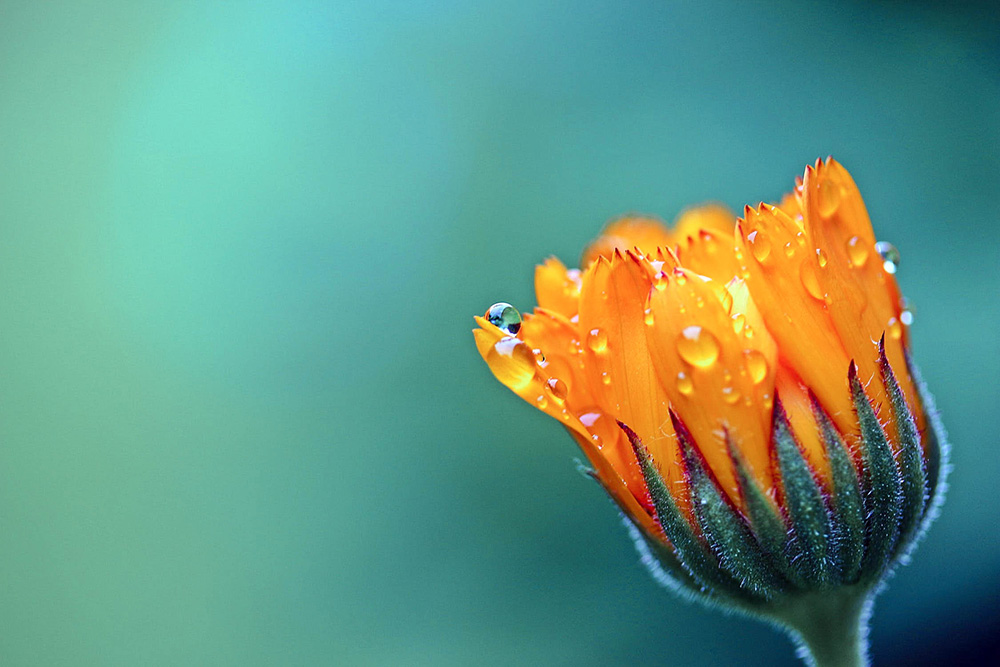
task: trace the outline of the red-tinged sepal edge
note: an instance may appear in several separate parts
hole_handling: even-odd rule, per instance
[[[736,442],[727,431],[725,439],[739,489],[741,508],[731,501],[708,466],[699,447],[680,417],[672,409],[669,414],[681,450],[684,486],[671,490],[640,438],[627,424],[617,422],[632,446],[663,534],[653,536],[628,520],[647,565],[676,588],[699,600],[783,622],[789,608],[797,608],[803,599],[837,590],[838,600],[848,592],[868,604],[882,581],[906,555],[940,503],[943,474],[947,471],[945,437],[930,399],[912,368],[907,370],[917,381],[929,430],[921,435],[885,354],[884,340],[879,343],[879,376],[868,381],[884,383],[889,404],[880,408],[881,421],[853,361],[847,371],[846,386],[850,392],[859,429],[856,442],[848,443],[814,395],[810,395],[831,477],[825,483],[809,463],[791,427],[779,395],[775,397],[771,429],[772,458],[777,485],[769,494],[752,474]],[[685,512],[677,498],[686,493],[690,512]]]

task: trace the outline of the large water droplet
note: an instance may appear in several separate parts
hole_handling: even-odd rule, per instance
[[[824,300],[824,294],[820,286],[817,274],[817,269],[814,263],[808,260],[802,262],[800,269],[800,279],[807,292],[814,298],[820,300]]]
[[[757,261],[763,264],[769,256],[771,251],[771,246],[770,242],[764,234],[757,229],[747,235],[747,239],[750,243],[752,253]]]
[[[683,372],[679,372],[677,376],[677,388],[680,393],[686,396],[690,396],[693,392],[693,383],[691,378]]]
[[[869,256],[869,248],[859,236],[852,236],[847,243],[847,250],[848,256],[853,266],[858,267],[862,267],[866,262]]]
[[[554,398],[561,402],[565,401],[568,394],[568,388],[565,382],[557,378],[551,378],[547,381],[547,385]]]
[[[489,352],[487,362],[497,379],[515,391],[519,391],[527,387],[535,375],[535,357],[527,344],[515,337],[508,336],[500,339]]]
[[[879,255],[883,262],[883,267],[886,272],[890,274],[895,274],[898,268],[900,261],[900,253],[891,243],[880,241],[875,244],[875,250]]]
[[[604,353],[607,349],[608,342],[606,333],[603,330],[596,328],[589,331],[587,342],[590,349],[596,353]]]
[[[745,353],[747,368],[751,380],[755,385],[760,383],[766,378],[768,370],[768,366],[766,358],[763,353],[757,350],[747,350]]]
[[[720,346],[716,337],[710,332],[697,325],[685,327],[677,339],[677,350],[682,359],[695,366],[702,368],[708,368],[717,360],[720,350]]]
[[[518,332],[521,326],[522,320],[520,313],[510,303],[499,302],[492,305],[486,312],[485,317],[489,322],[507,334],[514,335]]]
[[[820,215],[824,218],[829,218],[835,213],[841,202],[841,186],[837,183],[830,179],[824,179],[820,184],[818,191],[818,200],[817,202]]]

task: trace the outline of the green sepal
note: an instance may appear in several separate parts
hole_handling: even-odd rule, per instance
[[[626,425],[619,421],[619,426],[627,436],[633,449],[656,513],[656,518],[676,553],[677,558],[697,584],[700,591],[713,597],[718,593],[751,603],[756,599],[723,570],[714,554],[703,546],[690,523],[677,505],[670,491],[640,438]]]
[[[861,568],[861,579],[878,579],[890,563],[899,534],[900,508],[902,493],[900,476],[891,447],[857,375],[857,368],[852,360],[849,370],[849,381],[856,414],[861,431],[862,486],[866,520],[867,545]]]
[[[679,443],[690,493],[692,508],[703,534],[724,568],[740,582],[743,587],[766,599],[770,599],[787,588],[787,583],[770,563],[742,515],[734,508],[709,471],[687,428],[671,409],[670,415]]]
[[[906,402],[905,398],[886,356],[883,336],[879,344],[879,363],[883,381],[889,397],[889,402],[900,448],[897,459],[901,478],[901,492],[902,496],[899,540],[900,548],[905,548],[919,527],[922,519],[928,498],[926,473],[920,439],[914,417]]]
[[[798,546],[789,544],[788,528],[783,517],[763,490],[749,469],[744,456],[736,445],[728,431],[725,432],[726,442],[729,454],[733,462],[740,493],[743,500],[751,529],[765,555],[779,572],[794,585],[800,587],[804,586],[805,582],[792,564],[802,557],[801,551],[793,548]]]
[[[785,502],[792,528],[793,538],[789,541],[805,555],[795,562],[800,575],[814,588],[827,586],[833,579],[833,569],[828,550],[832,534],[830,516],[823,493],[793,433],[787,416],[779,398],[775,396],[772,420],[772,440],[781,476]]]
[[[825,452],[831,467],[833,510],[832,520],[831,559],[834,564],[835,577],[838,582],[850,584],[857,581],[865,548],[864,506],[859,485],[858,473],[841,436],[815,395],[810,392],[813,412],[825,447]]]

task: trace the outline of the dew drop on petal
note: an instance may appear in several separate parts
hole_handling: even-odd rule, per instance
[[[607,335],[604,331],[598,328],[590,330],[587,340],[589,348],[594,352],[599,354],[604,353],[607,349],[608,344]]]
[[[746,362],[751,381],[756,385],[760,383],[767,377],[768,367],[767,361],[763,353],[757,350],[747,350],[745,353]]]
[[[489,352],[487,362],[497,379],[515,391],[520,391],[530,384],[535,374],[535,358],[529,346],[516,337],[507,336],[500,339]]]
[[[565,382],[557,378],[550,378],[546,383],[554,398],[561,402],[565,400],[568,394],[568,388]]]
[[[817,248],[816,251],[818,263],[821,269],[827,266],[828,260],[826,255],[821,249]]]
[[[677,376],[677,388],[680,393],[686,396],[690,396],[693,392],[693,383],[690,377],[683,372],[679,372]]]
[[[677,339],[677,351],[683,360],[695,366],[706,369],[714,364],[720,353],[720,346],[716,337],[710,332],[697,325],[685,327]]]
[[[751,251],[756,260],[763,264],[767,259],[771,251],[771,245],[766,236],[757,229],[747,235],[747,239],[750,243],[751,247]]]
[[[847,243],[847,250],[848,256],[853,266],[858,267],[862,267],[867,261],[869,254],[869,249],[862,239],[858,236],[852,236]]]
[[[820,215],[824,218],[829,218],[835,213],[841,202],[841,188],[839,184],[829,179],[825,179],[821,183],[818,189],[818,206]]]
[[[903,310],[901,313],[899,318],[901,323],[907,326],[911,326],[914,318],[912,310]]]
[[[546,409],[548,405],[548,401],[545,395],[539,395],[536,399],[536,404],[538,408],[542,410]]]
[[[665,290],[667,286],[668,280],[667,275],[663,271],[659,271],[655,274],[653,283],[656,290],[661,291]]]
[[[519,331],[522,321],[521,315],[510,303],[499,302],[492,305],[485,314],[485,318],[492,324],[507,334],[514,335]]]
[[[786,256],[790,258],[795,254],[795,248],[792,243],[793,242],[789,242],[784,245],[784,252]]]
[[[902,335],[902,326],[896,317],[891,317],[887,323],[887,332],[893,340],[899,340]]]
[[[732,314],[732,318],[734,333],[738,334],[742,333],[744,328],[746,319],[744,313],[737,313],[733,315]]]
[[[739,391],[731,385],[727,384],[722,389],[723,400],[728,404],[732,405],[736,403],[740,397]]]
[[[814,298],[820,300],[824,300],[824,294],[821,289],[817,275],[817,269],[813,262],[809,261],[805,261],[801,263],[800,274],[801,281],[807,292]]]
[[[883,267],[887,274],[895,274],[898,268],[900,261],[900,253],[891,243],[880,241],[875,244],[875,250],[879,255],[883,262]]]
[[[652,326],[654,323],[654,317],[651,309],[647,307],[644,311],[644,321],[647,326]]]

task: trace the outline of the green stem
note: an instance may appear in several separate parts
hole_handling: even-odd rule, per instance
[[[776,616],[799,646],[799,654],[807,665],[815,667],[865,667],[869,664],[867,652],[867,627],[870,614],[870,591],[849,588],[806,595],[786,602]]]

